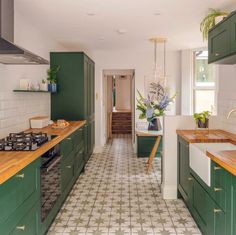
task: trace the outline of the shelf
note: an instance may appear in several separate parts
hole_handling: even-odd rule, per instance
[[[37,90],[39,91],[33,90],[13,90],[13,92],[29,92],[33,93],[31,92],[42,93],[52,93],[49,91],[45,91]]]

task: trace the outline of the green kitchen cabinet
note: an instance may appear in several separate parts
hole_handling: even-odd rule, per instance
[[[149,157],[150,154],[155,143],[157,137],[147,136],[138,136],[137,139],[137,156],[140,157]],[[161,156],[162,146],[162,138],[158,148],[156,155],[156,157],[160,157]]]
[[[219,24],[219,25],[212,30],[209,31],[208,42],[208,57],[209,63],[210,63],[221,60],[222,59],[229,55],[230,55],[231,51],[230,44],[230,19],[227,19],[220,23]]]
[[[234,11],[227,17],[210,30],[208,36],[208,62],[210,63],[227,64],[236,64],[236,11]]]
[[[236,14],[233,14],[230,19],[230,33],[231,31],[230,39],[231,53],[236,53]]]
[[[0,212],[0,234],[38,234],[39,216],[40,186],[40,159],[33,162],[23,169],[0,186]]]
[[[95,122],[95,82],[94,78],[95,74],[94,70],[95,68],[94,62],[85,54],[82,52],[52,52],[50,55],[51,67],[60,66],[60,69],[57,75],[58,81],[58,92],[51,95],[51,115],[53,120],[61,119],[72,120],[86,120],[86,126],[85,131],[88,132],[84,134],[84,141],[86,145],[85,151],[86,159],[88,159],[92,153],[94,148]]]
[[[179,137],[178,138],[178,143],[177,147],[178,155],[178,189],[184,199],[189,206],[191,205],[192,195],[192,186],[193,188],[192,176],[190,175],[189,156],[189,145],[183,138]]]

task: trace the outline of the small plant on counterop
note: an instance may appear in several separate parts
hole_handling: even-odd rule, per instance
[[[211,116],[211,112],[209,111],[204,111],[200,113],[195,113],[194,116],[194,118],[196,122],[197,127],[200,128],[208,128],[209,122],[209,117]]]

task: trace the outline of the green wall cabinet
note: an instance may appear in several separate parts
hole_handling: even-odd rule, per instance
[[[209,63],[228,64],[235,64],[236,62],[236,12],[233,12],[226,18],[210,30],[208,36],[208,45],[209,57],[208,59]]]
[[[145,136],[137,136],[137,156],[140,157],[149,157],[150,154],[155,143],[157,137]],[[161,156],[162,146],[162,138],[156,154],[156,157],[160,157]]]
[[[86,138],[85,143],[86,147],[84,152],[86,161],[88,160],[93,151],[94,147],[95,125],[95,80],[94,81],[95,71],[94,73],[95,66],[94,62],[85,54],[82,52],[52,52],[50,55],[51,67],[60,66],[60,69],[57,76],[58,80],[58,92],[51,95],[51,114],[53,120],[61,119],[72,120],[87,120],[85,131],[88,132],[83,136]]]

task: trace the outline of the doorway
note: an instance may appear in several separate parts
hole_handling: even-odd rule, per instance
[[[112,139],[113,134],[128,134],[132,135],[132,139],[134,140],[134,130],[135,98],[135,90],[134,92],[135,87],[134,70],[130,69],[130,70],[103,70],[104,78],[104,86],[105,120],[106,124],[105,126],[106,130],[105,132],[106,140]]]

